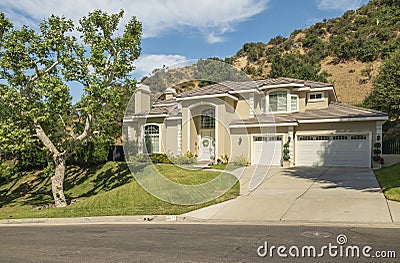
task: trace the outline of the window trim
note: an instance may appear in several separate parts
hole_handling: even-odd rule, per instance
[[[310,92],[307,94],[308,102],[321,102],[325,101],[325,99],[324,92]],[[321,98],[314,99],[310,98],[312,94],[313,95],[317,95],[320,94],[321,96]]]
[[[295,93],[291,93],[291,90],[289,89],[284,89],[280,88],[282,89],[277,89],[268,91],[265,95],[261,101],[263,101],[264,99],[265,111],[262,112],[265,113],[284,113],[299,112],[300,103],[299,100],[299,94]],[[287,96],[286,97],[286,110],[284,111],[270,111],[269,101],[269,97],[272,92],[285,92]],[[291,107],[291,101],[292,97],[296,97],[297,103],[297,108],[296,110],[292,110]]]
[[[278,90],[274,90],[268,91],[266,97],[269,97],[267,98],[266,99],[266,109],[268,113],[285,113],[290,112],[288,102],[289,102],[288,98],[290,98],[290,90],[286,89],[276,89]],[[270,100],[270,94],[275,92],[285,92],[286,94],[286,110],[284,111],[270,111],[270,106],[269,102]]]
[[[216,119],[215,114],[216,116],[215,109],[216,108],[207,108],[201,111],[200,128],[200,129],[205,130],[215,129],[216,123]],[[213,125],[207,126],[209,127],[204,127],[203,124],[203,118],[205,118],[206,116],[208,120],[213,120]],[[212,112],[213,115],[210,116],[210,115],[203,114],[204,111],[204,114],[207,110],[208,111]],[[207,123],[210,124],[211,122]]]
[[[299,112],[299,95],[297,94],[290,94],[290,112]],[[292,97],[295,97],[296,99],[296,103],[297,103],[295,111],[293,108],[292,110]]]
[[[162,153],[161,148],[162,148],[161,145],[162,129],[161,124],[155,123],[147,123],[143,125],[142,136],[142,140],[143,144],[142,151],[143,154]],[[159,147],[158,151],[154,151],[151,153],[145,152],[145,147],[146,147],[145,143],[146,133],[145,135],[145,130],[147,126],[157,126],[158,128],[158,135]]]

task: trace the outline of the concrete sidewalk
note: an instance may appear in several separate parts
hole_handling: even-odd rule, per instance
[[[400,223],[400,204],[396,202],[387,202],[371,169],[363,168],[340,168],[336,167],[312,168],[292,168],[286,169],[278,167],[264,168],[267,174],[263,182],[256,190],[249,192],[248,187],[251,178],[255,171],[255,167],[250,167],[245,170],[241,179],[241,196],[233,200],[195,211],[183,215],[190,218],[214,221],[271,221],[282,222],[287,221],[310,222],[337,222],[360,223]]]

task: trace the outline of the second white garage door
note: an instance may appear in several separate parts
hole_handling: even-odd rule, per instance
[[[368,135],[346,134],[344,135],[301,135],[297,136],[296,149],[296,166],[342,166],[365,167],[370,167],[371,153],[370,139]]]
[[[282,136],[257,136],[253,138],[252,160],[251,161],[252,164],[265,165],[281,165],[282,149]]]

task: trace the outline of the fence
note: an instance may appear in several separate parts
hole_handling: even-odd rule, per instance
[[[384,141],[382,144],[382,153],[385,154],[400,154],[400,140],[391,140],[389,141]]]

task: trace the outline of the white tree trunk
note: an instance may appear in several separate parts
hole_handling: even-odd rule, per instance
[[[64,194],[63,188],[66,166],[65,160],[68,155],[72,152],[73,148],[68,148],[63,152],[60,153],[45,132],[39,123],[34,122],[34,126],[36,135],[48,149],[53,160],[55,165],[55,174],[51,177],[53,198],[54,198],[56,208],[68,206]],[[85,139],[86,139],[89,134],[90,127],[91,115],[88,115],[86,121],[84,130],[81,135],[75,136],[72,131],[70,135],[74,138],[73,145],[78,146]]]
[[[51,177],[53,198],[54,198],[55,203],[56,208],[60,207],[64,207],[68,205],[67,204],[64,193],[63,188],[64,179],[65,175],[65,160],[64,156],[60,155],[55,157],[55,172],[53,176]]]

